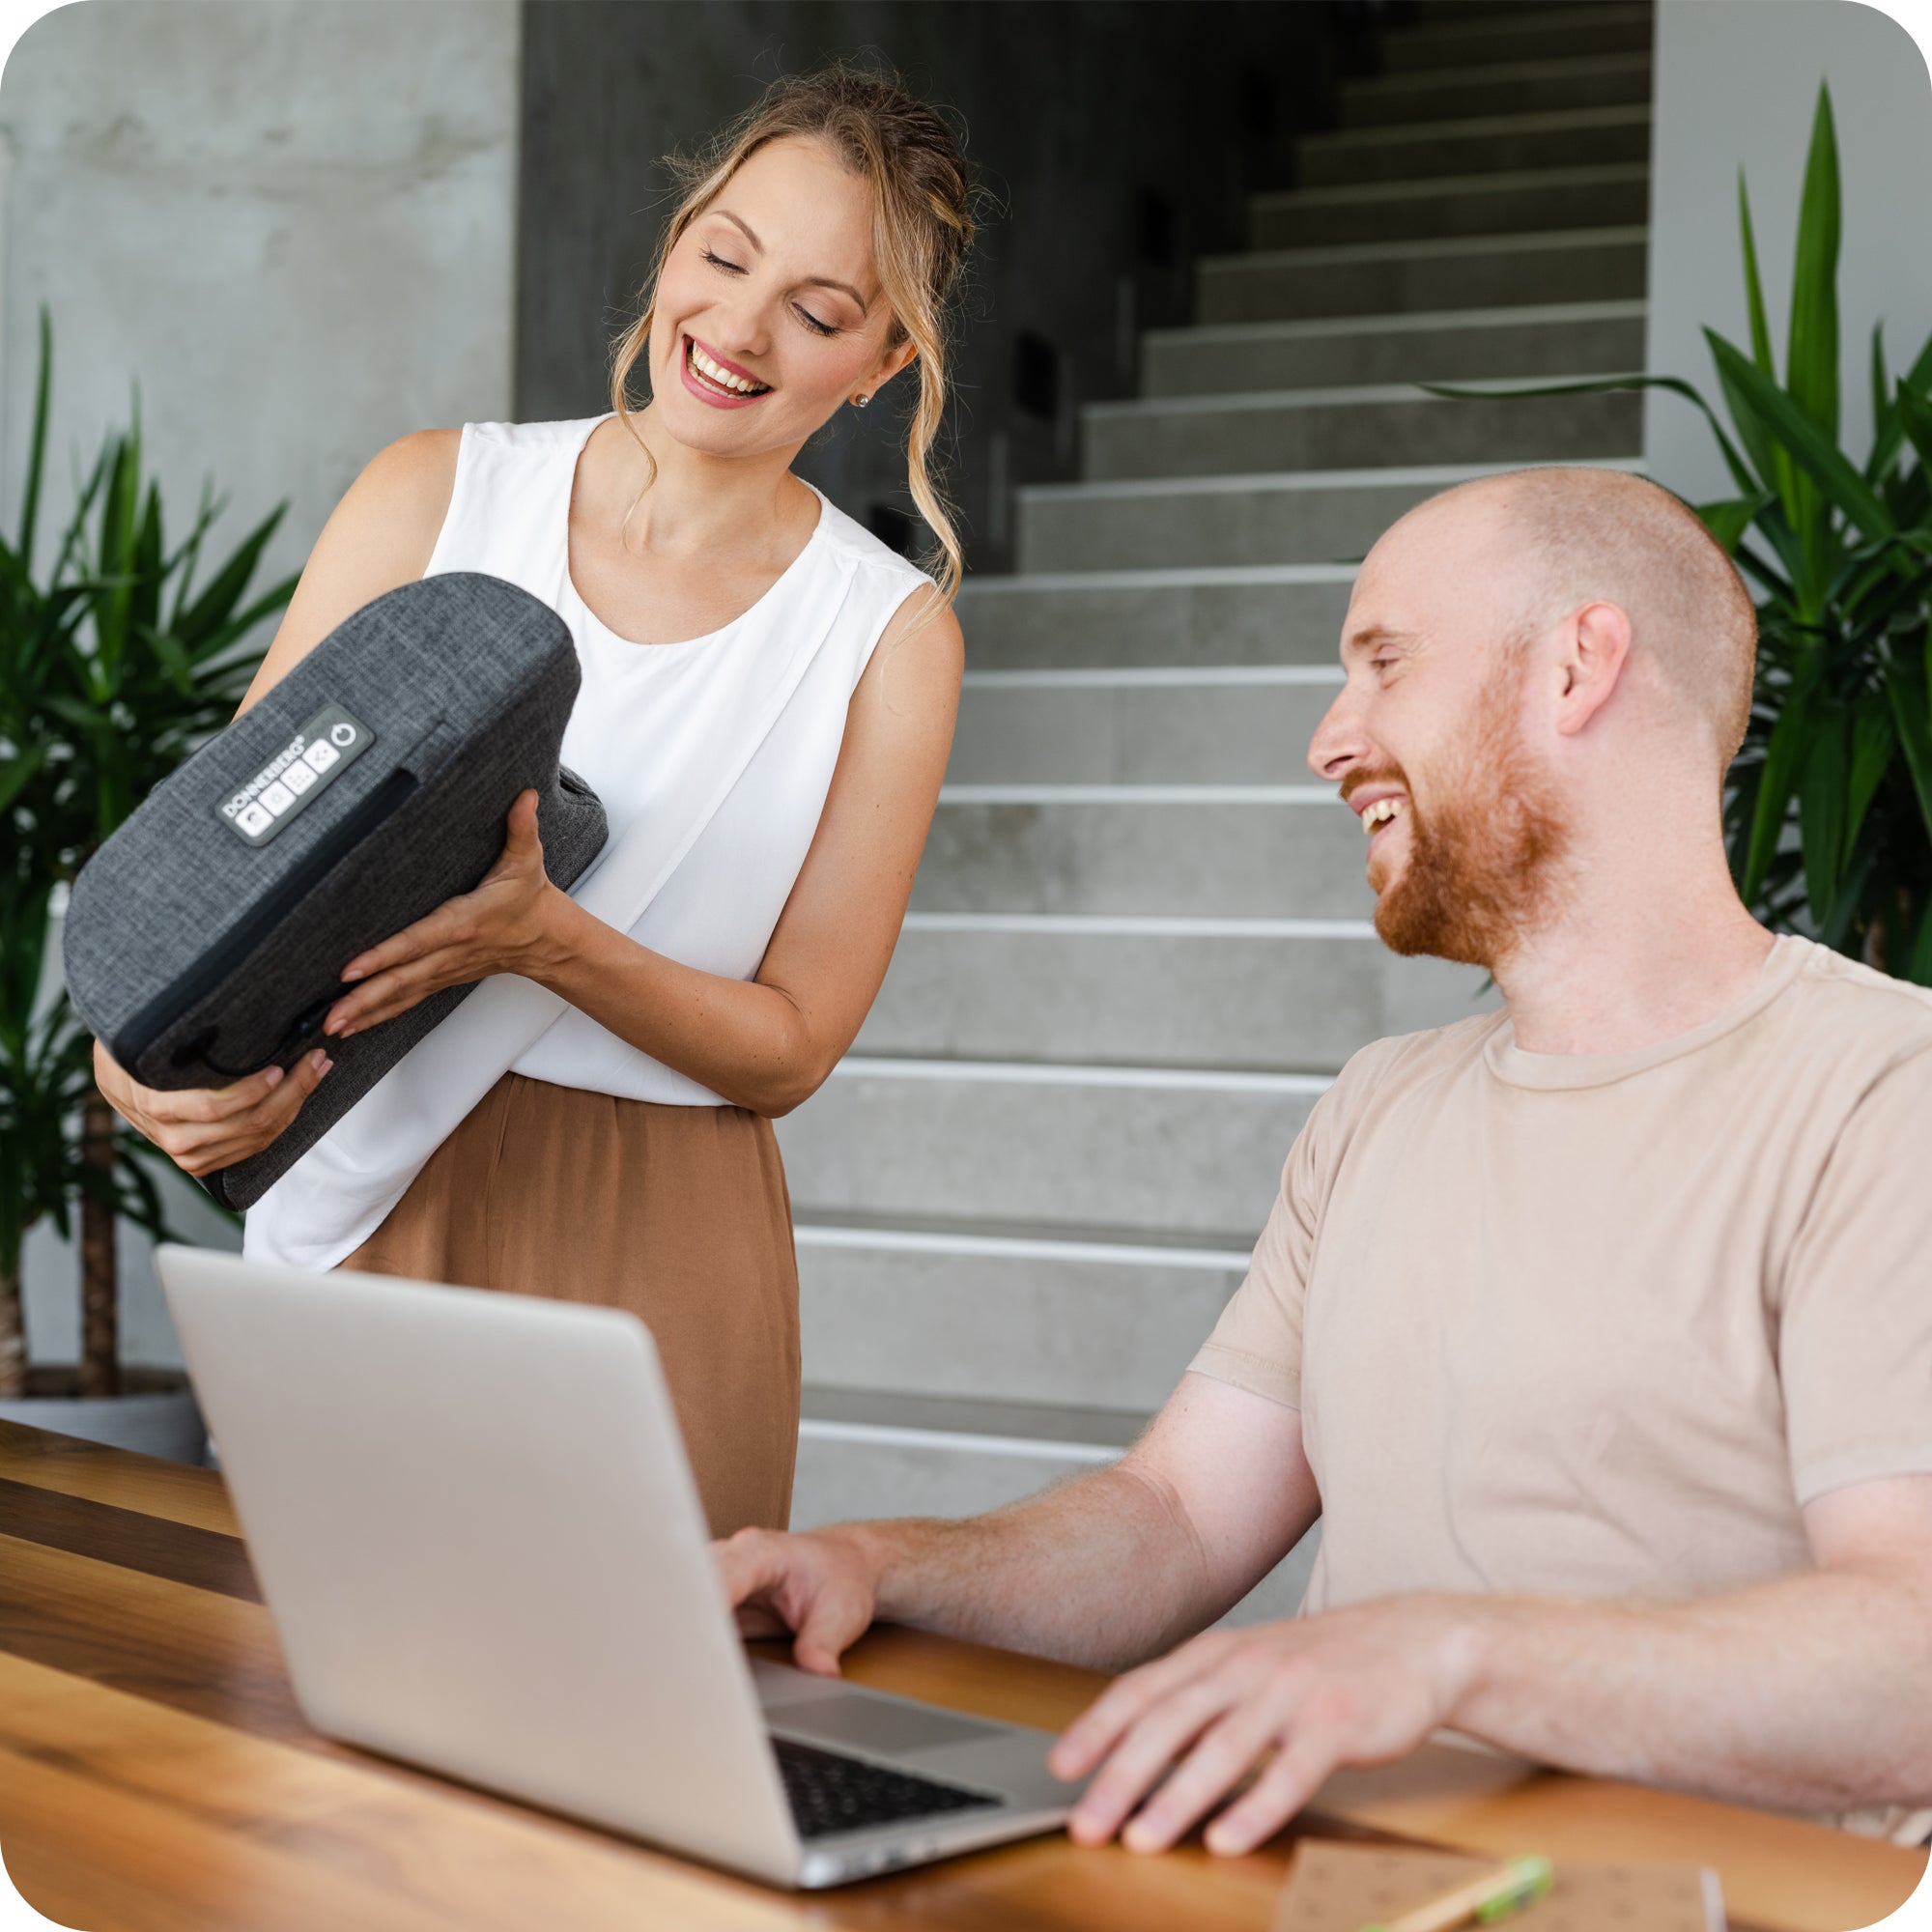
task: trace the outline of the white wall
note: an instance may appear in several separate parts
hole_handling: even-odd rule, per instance
[[[1658,0],[1647,369],[1688,377],[1723,413],[1701,325],[1748,349],[1737,212],[1737,170],[1746,170],[1773,341],[1782,374],[1798,200],[1819,82],[1830,81],[1838,139],[1844,210],[1840,270],[1843,440],[1861,462],[1870,442],[1868,365],[1871,326],[1883,317],[1889,365],[1898,374],[1932,332],[1932,82],[1919,48],[1898,21],[1855,0]],[[1646,398],[1644,444],[1650,474],[1697,501],[1734,494],[1707,424],[1690,404],[1654,391]]]
[[[13,527],[30,425],[37,309],[52,309],[56,374],[51,514],[65,512],[71,451],[89,461],[138,380],[148,453],[176,532],[190,522],[206,476],[231,500],[213,534],[220,554],[282,497],[293,502],[258,583],[299,568],[324,520],[370,454],[408,429],[510,415],[521,10],[502,0],[81,0],[37,21],[8,56],[0,84],[0,516]],[[71,1257],[41,1229],[27,1252],[29,1340],[40,1360],[71,1359],[78,1345]],[[124,1356],[136,1361],[174,1360],[174,1346],[138,1239],[125,1243]],[[209,1238],[222,1226],[205,1206],[190,1226]]]

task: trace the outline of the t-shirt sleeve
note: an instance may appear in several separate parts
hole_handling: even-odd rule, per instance
[[[1245,1277],[1190,1365],[1191,1370],[1291,1407],[1299,1407],[1303,1299],[1328,1179],[1326,1155],[1335,1138],[1336,1117],[1344,1104],[1340,1080],[1320,1098],[1290,1151],[1277,1195]]]
[[[1784,1274],[1778,1350],[1792,1476],[1800,1505],[1833,1489],[1888,1476],[1932,1472],[1932,1177],[1926,1159],[1932,1117],[1932,1049],[1894,1065],[1868,1089],[1841,1130],[1791,1248]]]

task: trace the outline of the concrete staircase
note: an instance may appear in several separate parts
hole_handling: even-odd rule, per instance
[[[1240,1277],[1298,1125],[1346,1057],[1373,1037],[1445,1022],[1475,1009],[1479,973],[1389,955],[1374,937],[1358,830],[1301,760],[1338,683],[1337,638],[1355,558],[1406,508],[1460,478],[1541,460],[1634,463],[1640,429],[1635,396],[1453,403],[1421,394],[1414,382],[1584,376],[1636,368],[1642,356],[1651,8],[1436,0],[1417,22],[1387,34],[1385,72],[1346,86],[1342,128],[1305,141],[1300,188],[1253,198],[1248,252],[1198,264],[1198,325],[1144,336],[1140,397],[1085,409],[1082,480],[1018,492],[1018,573],[970,580],[959,603],[971,662],[952,761],[892,973],[853,1053],[815,1099],[780,1127],[797,1212],[808,1384],[794,1520],[801,1526],[861,1513],[971,1513],[1118,1454],[1171,1388]],[[1236,1614],[1286,1614],[1312,1560],[1311,1538]]]

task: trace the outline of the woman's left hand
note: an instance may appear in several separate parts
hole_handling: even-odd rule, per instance
[[[497,863],[473,891],[449,899],[420,921],[351,960],[340,977],[355,989],[335,1002],[325,1020],[324,1034],[341,1038],[396,1016],[436,992],[501,973],[526,974],[552,951],[556,916],[568,899],[547,877],[537,829],[537,792],[526,790],[508,814],[506,842]]]

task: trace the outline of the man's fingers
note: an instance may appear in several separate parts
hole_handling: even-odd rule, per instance
[[[1205,1840],[1210,1853],[1236,1856],[1253,1850],[1298,1812],[1344,1758],[1341,1734],[1328,1726],[1309,1726],[1293,1734],[1252,1788],[1208,1826]]]
[[[801,1667],[821,1675],[838,1676],[840,1655],[870,1626],[872,1607],[869,1592],[857,1589],[840,1577],[821,1579],[807,1607],[794,1647],[794,1657]]]
[[[1241,1698],[1246,1687],[1236,1674],[1224,1671],[1180,1688],[1144,1714],[1114,1749],[1079,1802],[1069,1821],[1069,1834],[1082,1843],[1100,1843],[1111,1837],[1175,1758],[1208,1723]]]
[[[1245,1776],[1282,1727],[1285,1714],[1278,1696],[1263,1695],[1244,1699],[1203,1734],[1191,1752],[1126,1827],[1122,1842],[1136,1853],[1167,1850]]]
[[[773,1532],[756,1529],[741,1529],[725,1540],[712,1544],[713,1556],[728,1605],[741,1606],[751,1598],[776,1586],[786,1576],[789,1567],[782,1540]]]
[[[1230,1644],[1197,1638],[1163,1658],[1122,1676],[1065,1730],[1049,1754],[1049,1767],[1058,1777],[1070,1780],[1086,1776],[1137,1719],[1170,1691],[1204,1675],[1228,1657]]]

